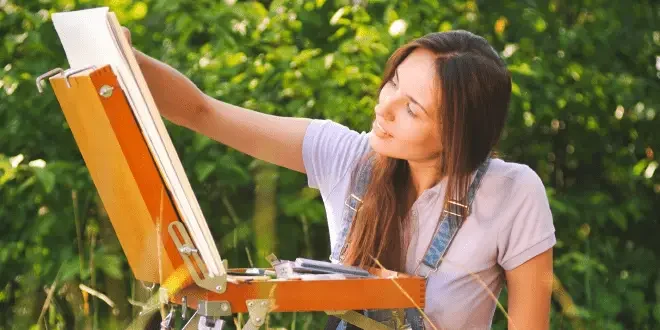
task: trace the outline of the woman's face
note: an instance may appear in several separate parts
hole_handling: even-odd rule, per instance
[[[398,67],[394,76],[381,91],[375,111],[376,117],[373,123],[369,138],[370,146],[378,153],[389,157],[419,162],[437,158],[440,150],[440,136],[436,102],[439,89],[435,85],[436,66],[434,63],[437,56],[430,51],[418,48],[411,53]]]

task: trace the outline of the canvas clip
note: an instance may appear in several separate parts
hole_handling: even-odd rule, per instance
[[[37,77],[36,81],[37,88],[39,93],[42,94],[43,90],[41,82],[44,80],[52,77],[59,74],[63,74],[67,87],[70,89],[71,85],[69,81],[69,77],[75,74],[88,70],[92,70],[96,69],[96,65],[92,65],[79,68],[72,68],[65,70],[59,67],[51,70]]]
[[[214,277],[210,277],[206,266],[202,260],[198,251],[195,247],[182,222],[174,221],[168,225],[168,231],[191,276],[196,284],[200,287],[216,293],[224,293],[227,286],[227,276],[226,272],[220,275]]]

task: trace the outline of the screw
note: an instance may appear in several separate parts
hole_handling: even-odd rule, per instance
[[[229,308],[227,304],[225,303],[224,302],[221,306],[221,308],[223,311],[227,311]]]
[[[191,247],[187,245],[183,245],[183,246],[179,248],[179,251],[184,254],[188,255],[199,252],[198,251],[198,250],[193,247]]]
[[[254,303],[253,302],[249,302],[248,305],[248,307],[253,307]]]
[[[261,304],[263,307],[267,306],[267,302],[263,301],[265,302],[261,302],[263,303]]]
[[[112,95],[113,91],[114,88],[108,85],[104,85],[100,88],[99,93],[99,94],[105,98],[109,98]]]
[[[262,321],[260,317],[256,317],[255,320],[257,323],[258,324],[260,324]]]

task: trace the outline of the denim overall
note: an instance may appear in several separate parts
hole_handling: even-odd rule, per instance
[[[490,158],[487,158],[478,169],[472,182],[469,186],[467,200],[468,205],[462,205],[453,201],[449,201],[442,214],[438,229],[421,262],[414,271],[414,275],[423,277],[428,281],[428,276],[439,268],[442,259],[463,221],[459,214],[459,207],[467,208],[468,214],[477,190],[490,162]],[[341,230],[335,245],[331,249],[330,260],[334,262],[343,262],[345,252],[349,242],[345,242],[352,221],[358,210],[369,183],[373,161],[369,158],[358,170],[357,175],[352,181],[352,185],[345,203],[342,217]],[[416,308],[407,308],[403,310],[405,317],[404,326],[397,328],[395,319],[396,311],[392,310],[370,310],[360,311],[363,315],[380,322],[394,329],[425,330],[424,318]],[[355,327],[342,320],[337,325],[336,330],[347,330]]]

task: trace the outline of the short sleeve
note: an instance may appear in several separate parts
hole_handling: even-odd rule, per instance
[[[520,173],[516,176],[513,192],[509,199],[509,204],[506,208],[506,216],[499,230],[497,242],[498,248],[498,263],[506,270],[511,270],[552,247],[556,244],[555,230],[551,211],[543,183],[536,173],[530,167],[524,166]]]
[[[303,159],[309,187],[319,189],[322,195],[328,195],[340,181],[344,179],[349,171],[368,149],[368,136],[366,132],[359,133],[331,120],[325,120],[313,119],[307,129],[303,141]]]

